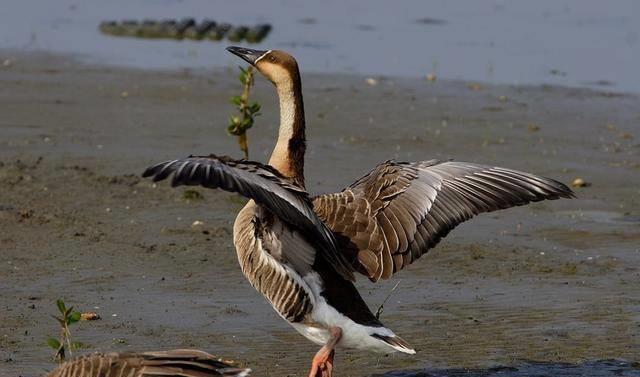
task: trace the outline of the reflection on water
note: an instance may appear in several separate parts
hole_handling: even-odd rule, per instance
[[[504,376],[514,377],[607,377],[611,376],[640,377],[640,363],[633,363],[617,360],[600,360],[598,361],[588,361],[580,364],[558,363],[534,362],[527,362],[517,367],[496,367],[485,369],[432,369],[416,371],[399,371],[386,373],[382,375],[375,375],[371,377],[506,377]]]
[[[441,78],[457,78],[511,84],[546,83],[640,92],[640,75],[636,74],[639,57],[640,14],[637,1],[623,0],[614,2],[555,0],[527,2],[486,1],[480,2],[451,2],[443,0],[408,0],[400,3],[378,0],[362,2],[350,0],[297,3],[287,0],[214,1],[210,0],[114,0],[110,1],[90,0],[9,0],[0,14],[0,48],[39,49],[84,55],[93,61],[150,68],[200,67],[238,65],[237,60],[223,51],[228,42],[154,41],[117,38],[100,35],[97,28],[101,21],[131,19],[137,20],[193,17],[237,24],[271,23],[274,31],[259,47],[288,49],[297,56],[307,72],[347,72],[371,75],[392,75],[420,77],[432,72]]]

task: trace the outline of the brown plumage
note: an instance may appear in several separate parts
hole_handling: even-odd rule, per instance
[[[574,195],[567,186],[554,180],[508,169],[455,161],[384,162],[341,192],[310,198],[304,186],[305,123],[300,75],[294,58],[285,52],[274,50],[262,51],[230,46],[229,50],[253,65],[276,86],[280,104],[280,125],[277,142],[267,166],[258,162],[231,159],[213,155],[172,160],[150,167],[144,174],[159,182],[173,174],[172,185],[199,185],[236,192],[251,199],[238,215],[234,225],[234,242],[242,271],[250,282],[295,329],[309,339],[323,346],[314,358],[310,377],[331,376],[334,349],[337,345],[386,353],[397,351],[412,354],[416,351],[374,316],[353,284],[355,270],[375,281],[388,278],[423,255],[459,224],[478,214],[547,199],[569,198]]]
[[[452,161],[443,162],[432,160],[423,162],[403,163],[388,161],[380,164],[369,173],[339,193],[319,196],[313,200],[315,210],[323,221],[335,232],[343,250],[356,257],[354,267],[372,280],[386,279],[421,256],[434,246],[457,225],[480,213],[493,211],[547,199],[569,198],[574,195],[567,186],[556,181],[509,169]]]
[[[65,362],[46,376],[48,377],[150,377],[154,376],[179,377],[248,376],[251,369],[235,367],[203,351],[184,349],[177,350],[135,353],[131,352],[125,353],[90,354]]]
[[[289,264],[302,273],[308,273],[311,269],[315,259],[315,249],[304,242],[297,242],[300,238],[296,238],[293,233],[276,217],[263,210],[251,200],[241,211],[237,217],[234,228],[234,242],[237,248],[239,263],[243,272],[252,286],[262,293],[282,317],[291,322],[301,322],[312,309],[312,299],[302,286],[288,275],[282,265]]]

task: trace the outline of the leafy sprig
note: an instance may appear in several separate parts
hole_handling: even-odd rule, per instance
[[[60,316],[51,316],[60,324],[60,335],[59,339],[50,336],[47,340],[47,344],[56,351],[53,359],[61,362],[65,360],[66,352],[68,350],[69,355],[72,355],[72,351],[83,347],[83,344],[79,342],[72,342],[71,339],[70,326],[81,319],[81,313],[73,310],[73,306],[67,308],[63,300],[59,298],[56,303]]]
[[[229,125],[227,129],[228,133],[238,137],[238,141],[240,148],[244,155],[245,159],[249,159],[249,152],[248,141],[246,131],[254,126],[254,118],[260,114],[261,105],[257,102],[249,103],[249,94],[254,82],[254,74],[253,67],[251,65],[246,69],[240,67],[239,81],[243,84],[243,91],[241,95],[231,97],[231,103],[235,105],[240,115],[231,115],[229,118]]]

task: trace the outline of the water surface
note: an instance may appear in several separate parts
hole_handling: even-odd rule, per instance
[[[451,2],[443,0],[390,2],[381,0],[361,2],[355,0],[314,2],[245,0],[241,1],[185,0],[86,0],[39,1],[35,0],[5,0],[0,18],[0,48],[41,49],[82,55],[89,61],[147,68],[201,67],[237,65],[238,61],[223,51],[228,42],[154,41],[110,37],[98,34],[97,26],[101,20],[196,17],[228,22],[251,24],[266,22],[274,26],[272,33],[258,48],[284,48],[297,56],[305,72],[353,73],[371,75],[389,75],[422,78],[428,73],[435,73],[438,77],[515,84],[545,83],[603,88],[607,90],[640,92],[640,75],[636,74],[640,61],[640,3],[632,0],[608,2],[598,1],[545,0],[532,2],[483,1],[479,2]]]
[[[434,369],[415,371],[407,371],[391,372],[380,375],[375,375],[372,377],[507,377],[581,377],[585,376],[596,377],[612,377],[616,376],[635,377],[640,377],[640,367],[637,363],[633,363],[617,360],[600,360],[596,361],[589,361],[577,364],[564,363],[532,362],[523,363],[517,367],[513,366],[507,367],[502,366],[485,369]]]

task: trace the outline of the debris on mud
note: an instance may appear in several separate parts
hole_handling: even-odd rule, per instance
[[[100,315],[98,313],[94,312],[82,312],[81,315],[80,319],[84,321],[92,321],[101,319]]]
[[[573,180],[572,185],[573,187],[580,188],[589,187],[593,184],[590,182],[588,182],[581,178],[577,178]]]
[[[182,199],[189,201],[196,200],[203,200],[204,196],[197,190],[191,189],[188,189],[184,190],[182,195]]]

